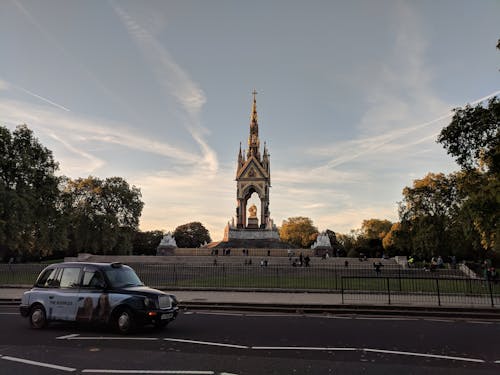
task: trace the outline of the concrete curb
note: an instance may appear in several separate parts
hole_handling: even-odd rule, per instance
[[[485,308],[451,308],[447,307],[437,308],[421,306],[407,306],[389,305],[385,306],[369,305],[334,305],[284,304],[256,303],[230,303],[196,302],[185,301],[179,303],[180,309],[200,311],[209,310],[243,312],[257,312],[280,313],[294,314],[349,315],[400,316],[425,317],[439,317],[458,320],[471,319],[500,320],[500,310]],[[0,306],[18,306],[22,300],[18,299],[5,299],[0,299]]]
[[[179,303],[179,307],[189,310],[213,310],[230,311],[253,312],[276,312],[302,314],[319,314],[342,315],[375,315],[435,317],[444,317],[458,319],[477,319],[500,320],[500,310],[484,308],[448,308],[450,307],[437,308],[421,306],[414,306],[410,307],[406,306],[390,305],[385,306],[375,305],[317,305],[283,304],[233,303],[191,302],[188,301]]]

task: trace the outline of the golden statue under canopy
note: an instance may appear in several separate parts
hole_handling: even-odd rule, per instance
[[[258,217],[257,216],[257,208],[255,204],[253,204],[249,207],[248,211],[250,215],[249,217],[254,218]]]

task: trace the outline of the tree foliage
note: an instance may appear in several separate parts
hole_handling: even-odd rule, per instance
[[[458,108],[454,110],[454,115],[450,124],[441,131],[438,140],[464,170],[468,170],[482,168],[486,165],[489,169],[494,168],[498,174],[499,169],[500,137],[499,131],[500,127],[500,100],[496,97],[489,100],[488,104],[485,108],[480,104],[474,107],[468,105],[463,108]]]
[[[52,152],[43,146],[26,125],[20,125],[12,132],[0,125],[0,246],[10,255],[21,255],[33,258],[38,258],[64,248],[66,244],[64,225],[58,206],[59,195],[58,186],[59,179],[55,174],[59,166],[54,160]]]
[[[279,230],[281,240],[292,244],[298,247],[303,248],[309,248],[313,244],[317,237],[319,233],[317,228],[313,225],[313,221],[309,218],[305,217],[292,217],[283,221],[281,228]]]
[[[363,220],[361,230],[363,236],[367,239],[377,239],[382,240],[386,235],[390,231],[392,224],[389,220],[384,220],[372,218],[373,219]]]
[[[443,129],[438,140],[455,159],[462,169],[462,175],[458,189],[464,198],[462,209],[463,217],[469,218],[469,224],[465,223],[471,237],[474,237],[474,230],[479,235],[481,248],[486,252],[493,251],[498,254],[500,250],[499,238],[500,234],[500,133],[500,101],[497,96],[488,101],[486,107],[480,104],[475,107],[467,106],[462,109],[456,109],[450,125]]]
[[[195,248],[199,247],[205,243],[210,243],[211,239],[208,230],[199,222],[191,222],[186,224],[181,225],[176,228],[173,234],[177,245],[180,248]]]
[[[134,235],[132,243],[133,247],[133,251],[134,255],[156,255],[157,248],[164,234],[163,231],[157,230],[152,231],[136,231]]]
[[[408,246],[412,253],[423,258],[453,253],[455,249],[451,248],[452,242],[452,234],[456,236],[460,233],[451,230],[456,223],[456,217],[460,214],[461,200],[458,187],[459,174],[448,175],[430,173],[423,178],[414,180],[412,187],[404,187],[403,192],[403,200],[399,206],[399,213],[401,220],[401,224],[394,228],[395,232],[391,234],[394,245],[398,245],[404,248]]]
[[[143,206],[140,190],[134,186],[130,187],[126,181],[119,177],[113,177],[103,180],[93,177],[73,179],[66,179],[62,187],[63,205],[64,211],[69,222],[70,238],[71,238],[70,249],[73,253],[88,252],[99,254],[132,254],[132,240],[134,233],[137,229]]]

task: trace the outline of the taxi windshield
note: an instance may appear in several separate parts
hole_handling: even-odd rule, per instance
[[[105,271],[107,277],[112,287],[117,288],[129,287],[136,286],[140,286],[144,285],[136,274],[131,268],[125,267],[116,268],[110,269]]]

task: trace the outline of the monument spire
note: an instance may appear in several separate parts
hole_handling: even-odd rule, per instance
[[[250,132],[248,140],[248,149],[247,158],[254,156],[260,161],[260,142],[258,134],[258,120],[256,104],[256,96],[257,92],[255,90],[252,92],[253,96],[253,101],[251,118],[250,123]]]

